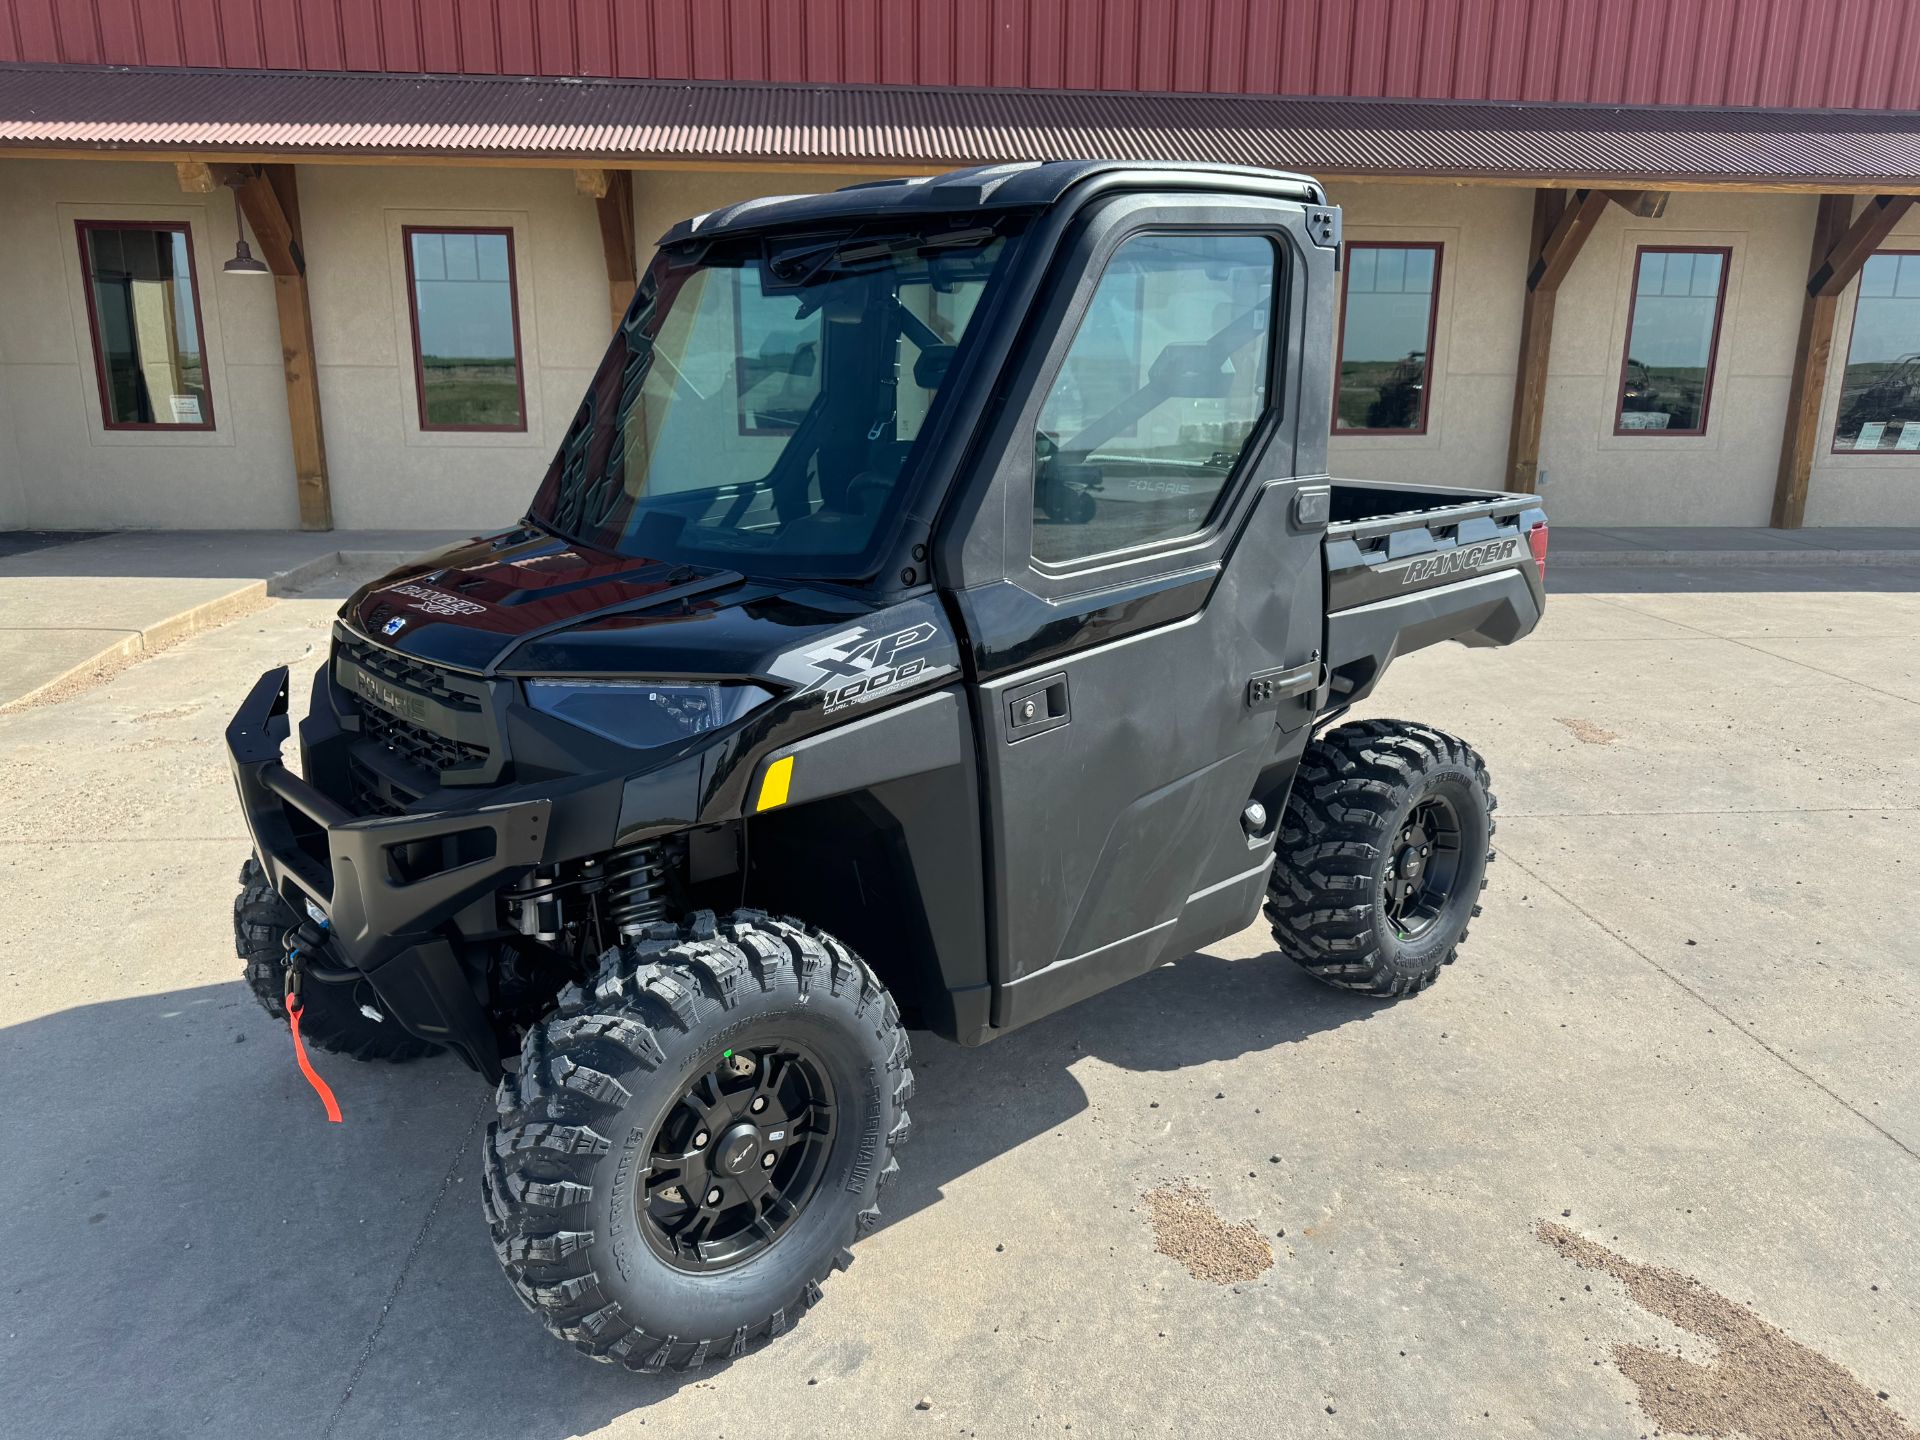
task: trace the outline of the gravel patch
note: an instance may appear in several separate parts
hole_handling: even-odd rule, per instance
[[[1224,1286],[1253,1280],[1273,1265],[1273,1252],[1268,1242],[1250,1222],[1228,1223],[1212,1208],[1206,1191],[1187,1180],[1151,1189],[1143,1194],[1152,1218],[1156,1251],[1179,1261],[1194,1278]]]
[[[1920,1440],[1920,1434],[1847,1370],[1792,1338],[1751,1311],[1675,1270],[1636,1263],[1556,1222],[1545,1221],[1536,1228],[1540,1239],[1580,1266],[1614,1276],[1640,1306],[1717,1345],[1719,1353],[1710,1364],[1698,1364],[1676,1355],[1627,1344],[1614,1346],[1613,1357],[1620,1370],[1638,1389],[1640,1406],[1662,1431],[1709,1437],[1741,1436],[1748,1440]]]

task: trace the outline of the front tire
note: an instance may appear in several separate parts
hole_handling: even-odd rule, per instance
[[[361,1009],[363,984],[308,983],[303,986],[302,1039],[313,1048],[359,1060],[408,1061],[439,1053],[440,1047],[406,1032],[391,1016],[376,1021]],[[301,919],[272,888],[256,859],[248,858],[239,874],[240,893],[235,900],[233,918],[237,956],[244,962],[246,984],[264,1010],[275,1020],[286,1025],[285,992],[287,957],[281,940]]]
[[[1371,720],[1340,725],[1306,747],[1287,803],[1265,909],[1281,952],[1327,984],[1386,999],[1425,989],[1455,957],[1486,885],[1496,804],[1482,758],[1460,739],[1429,727],[1399,721]]]
[[[642,1371],[695,1368],[710,1358],[735,1356],[787,1330],[819,1297],[826,1277],[851,1262],[849,1243],[878,1220],[877,1196],[898,1170],[894,1155],[909,1133],[910,1051],[895,1002],[861,960],[831,936],[750,910],[716,923],[710,912],[610,953],[590,990],[569,986],[553,1015],[527,1032],[518,1070],[501,1082],[484,1157],[483,1206],[496,1253],[518,1297],[554,1334],[593,1358]]]

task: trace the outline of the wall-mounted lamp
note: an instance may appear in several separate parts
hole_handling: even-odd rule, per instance
[[[221,266],[225,274],[266,275],[271,273],[267,265],[253,256],[245,237],[245,225],[239,197],[240,190],[247,182],[244,176],[236,173],[229,175],[225,182],[234,192],[237,238],[235,255]]]

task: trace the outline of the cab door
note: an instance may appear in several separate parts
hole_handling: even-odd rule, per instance
[[[1060,258],[1034,331],[1052,338],[1022,361],[983,463],[992,467],[968,522],[974,578],[955,593],[972,660],[995,975],[993,1025],[1010,1028],[1246,925],[1256,915],[1273,853],[1275,822],[1315,711],[1320,673],[1325,478],[1297,476],[1296,422],[1323,430],[1324,377],[1303,378],[1300,339],[1313,283],[1331,285],[1331,258],[1305,238],[1301,206],[1257,199],[1196,205],[1190,195],[1111,199],[1086,219]],[[999,576],[980,577],[983,529],[998,533]]]

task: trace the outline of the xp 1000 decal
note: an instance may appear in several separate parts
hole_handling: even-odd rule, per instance
[[[796,697],[819,692],[824,694],[823,713],[831,714],[849,705],[871,701],[896,692],[909,685],[955,672],[958,666],[947,661],[944,654],[951,646],[929,647],[941,633],[936,625],[925,621],[881,634],[859,626],[832,635],[809,647],[782,657],[771,667],[774,674],[799,684]]]

